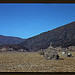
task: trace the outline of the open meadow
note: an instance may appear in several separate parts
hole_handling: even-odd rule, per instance
[[[11,52],[0,52],[0,72],[75,72],[75,52],[72,52],[72,55],[74,56],[70,57],[66,57],[64,58],[61,54],[61,52],[59,52],[60,58],[60,60],[47,60],[43,58],[43,55],[39,55],[38,52],[15,52],[9,51]]]

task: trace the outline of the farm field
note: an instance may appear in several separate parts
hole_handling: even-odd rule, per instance
[[[60,58],[60,60],[47,60],[43,58],[43,55],[39,55],[38,52],[13,52],[9,51],[11,52],[0,52],[0,72],[75,72],[75,52],[71,52],[73,56],[71,57],[63,57],[61,54],[61,52],[59,52]]]

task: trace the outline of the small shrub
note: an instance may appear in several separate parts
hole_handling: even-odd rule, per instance
[[[44,55],[44,51],[42,49],[37,52],[41,55]]]
[[[56,50],[57,49],[55,49],[51,47],[49,47],[49,49],[48,47],[44,53],[44,58],[47,60],[55,60],[59,59],[59,56]]]

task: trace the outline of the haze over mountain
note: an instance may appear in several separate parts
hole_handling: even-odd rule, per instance
[[[0,35],[0,44],[18,44],[25,40],[25,39],[20,38],[18,37],[6,36]]]
[[[41,49],[42,48],[43,49],[48,48],[48,46],[52,43],[53,46],[56,47],[61,46],[62,47],[66,47],[74,45],[75,47],[75,21],[73,22],[72,22],[63,26],[59,27],[54,29],[40,34],[33,37],[27,39],[21,43],[19,44],[21,45],[32,51],[37,51]]]

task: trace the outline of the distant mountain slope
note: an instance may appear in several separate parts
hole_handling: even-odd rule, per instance
[[[19,44],[25,46],[27,48],[32,51],[37,51],[42,48],[44,49],[48,47],[50,44],[51,42],[54,47],[60,46],[65,47],[67,47],[73,45],[75,46],[75,22],[71,22],[71,23],[65,25],[54,29],[40,34],[38,35],[27,39],[21,43]]]
[[[24,39],[17,37],[6,36],[0,35],[0,44],[18,44],[22,42],[23,40],[24,42]]]

